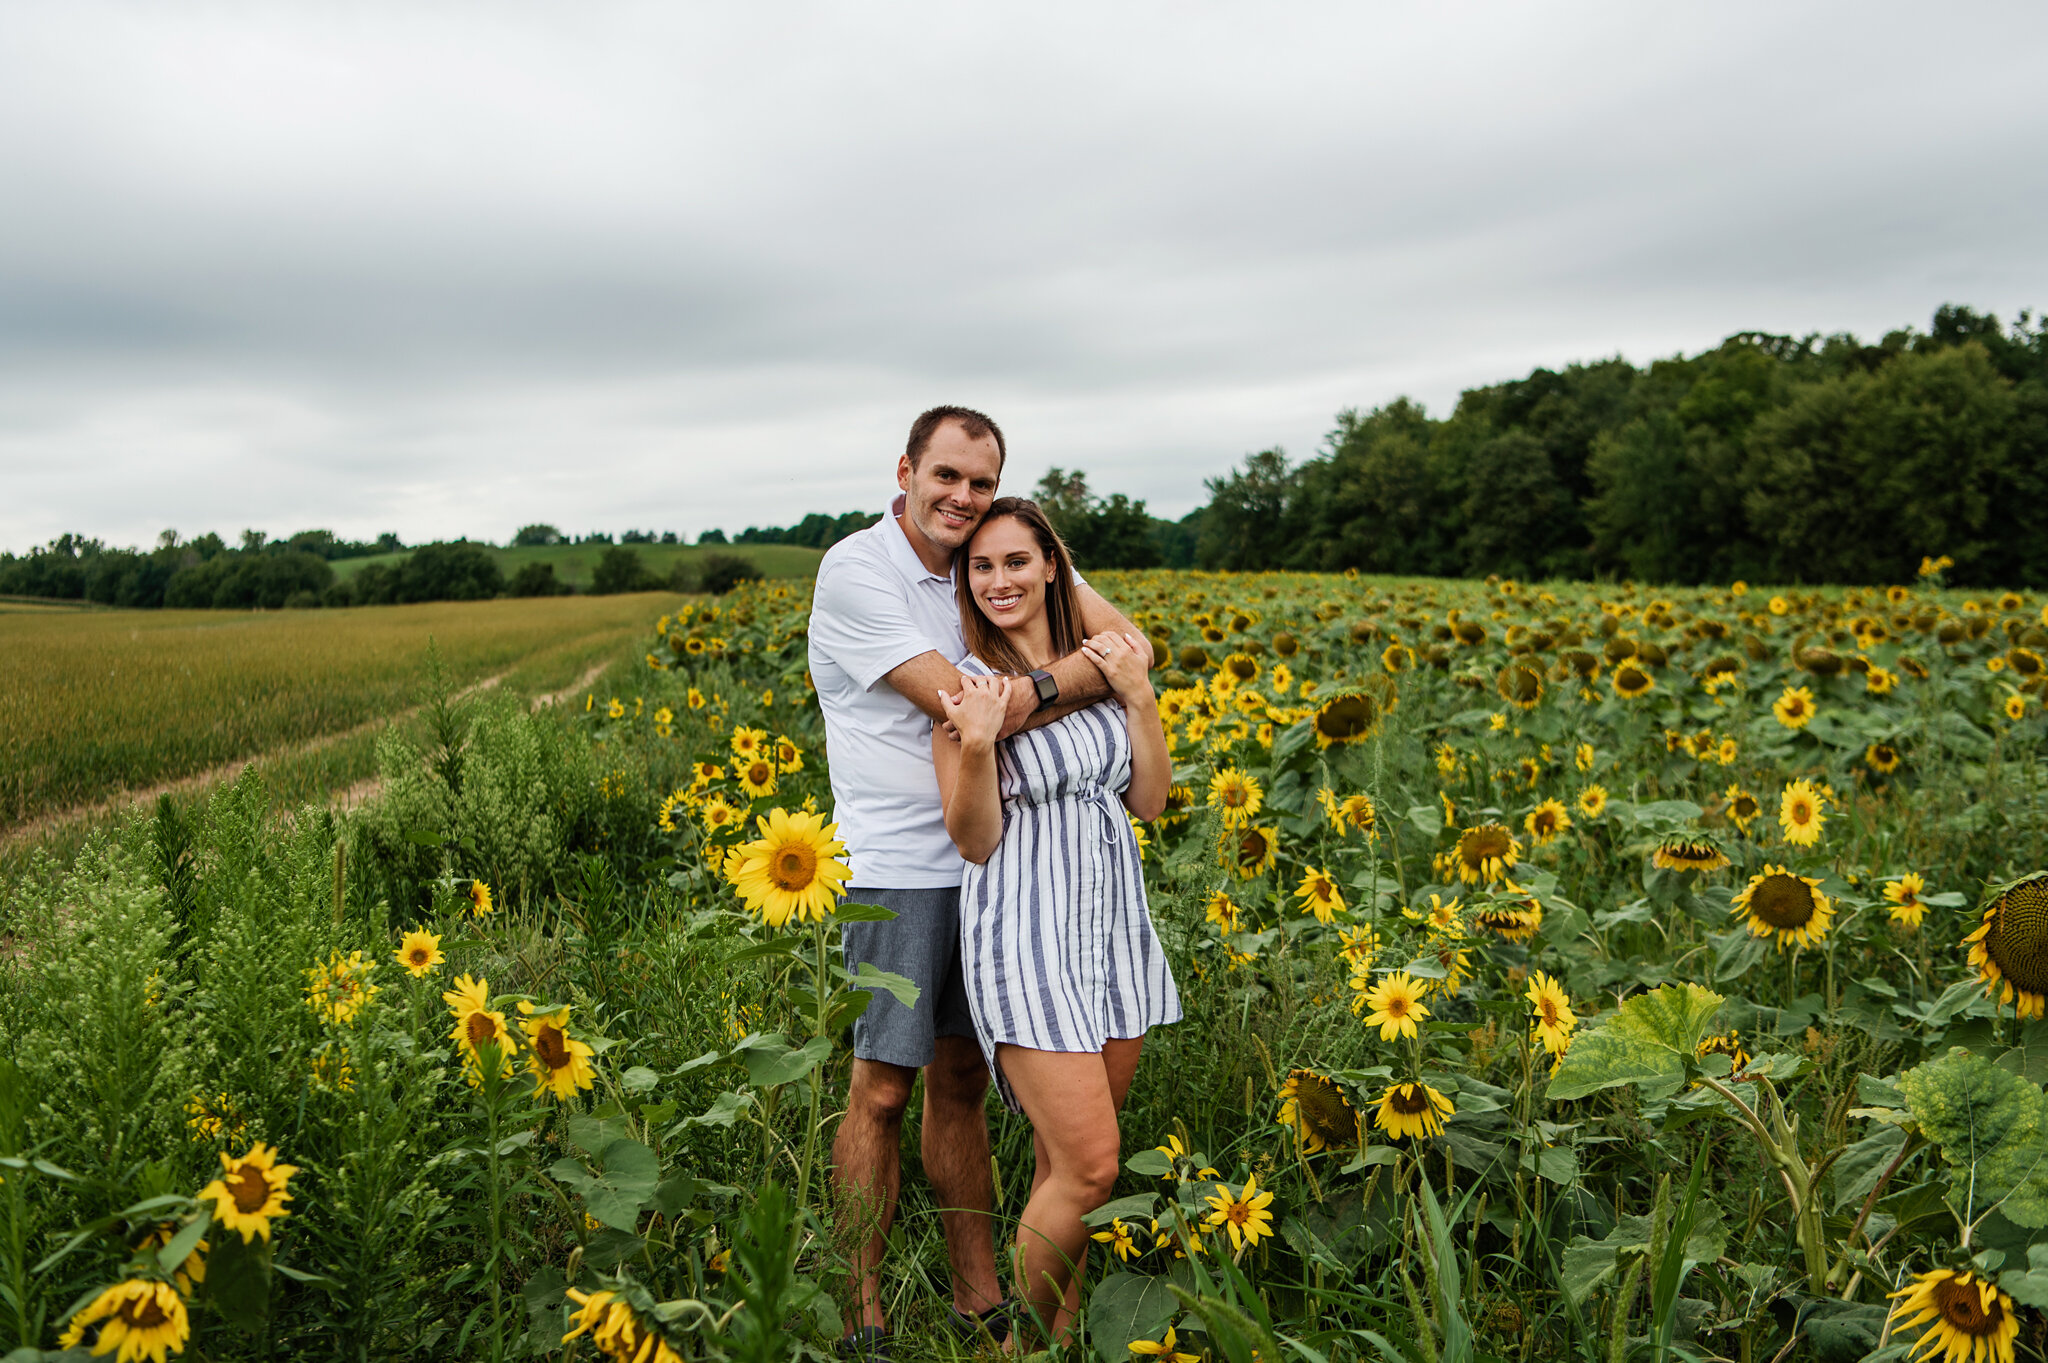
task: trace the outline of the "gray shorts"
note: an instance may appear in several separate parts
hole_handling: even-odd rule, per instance
[[[963,976],[960,941],[959,888],[848,888],[847,901],[879,905],[898,914],[892,921],[848,923],[841,929],[847,970],[857,971],[862,962],[907,977],[921,990],[915,1008],[906,1008],[884,990],[871,990],[872,1002],[853,1024],[854,1056],[919,1070],[933,1061],[935,1036],[974,1037],[975,1032]]]

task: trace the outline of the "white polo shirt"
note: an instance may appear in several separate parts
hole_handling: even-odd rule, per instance
[[[956,666],[966,654],[952,577],[927,570],[899,524],[904,498],[899,494],[881,521],[832,545],[819,566],[808,631],[809,668],[826,724],[829,768],[839,837],[847,844],[853,886],[868,888],[957,888],[965,866],[946,830],[931,752],[931,720],[884,679],[887,673],[915,656],[933,650]]]

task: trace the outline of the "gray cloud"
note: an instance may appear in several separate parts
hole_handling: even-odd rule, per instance
[[[2047,109],[2035,94],[2048,17],[2038,6],[1215,5],[889,6],[210,5],[10,4],[0,14],[0,543],[19,549],[68,528],[141,542],[163,526],[500,537],[531,518],[582,528],[741,526],[880,502],[909,416],[935,400],[986,406],[1012,434],[1014,485],[1062,463],[1177,515],[1244,452],[1276,443],[1309,454],[1339,407],[1412,394],[1440,409],[1465,385],[1616,352],[1643,361],[1747,329],[1884,332],[1953,299],[2009,313],[2048,301],[2038,226],[2048,205]]]

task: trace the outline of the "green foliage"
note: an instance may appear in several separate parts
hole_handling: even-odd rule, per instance
[[[760,580],[764,575],[751,558],[739,554],[714,553],[706,555],[696,563],[701,590],[721,597],[745,582]]]
[[[2048,1227],[2048,1092],[1982,1057],[1959,1048],[1902,1074],[1897,1084],[1921,1133],[1940,1148],[1951,1169],[1951,1201],[1965,1221],[1973,1221],[1994,1207],[2017,1226]]]
[[[1697,984],[1666,986],[1632,996],[1601,1022],[1578,1035],[1547,1090],[1552,1099],[1569,1099],[1625,1084],[1638,1084],[1647,1098],[1667,1097],[1678,1089],[1713,1018],[1723,1004],[1723,997]]]

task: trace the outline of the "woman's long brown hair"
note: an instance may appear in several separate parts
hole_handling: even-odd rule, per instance
[[[959,550],[956,565],[956,590],[963,635],[970,652],[999,673],[1017,675],[1028,673],[1032,667],[1011,642],[1006,631],[989,619],[979,607],[971,586],[968,563],[975,538],[994,521],[1004,518],[1014,519],[1031,531],[1042,553],[1055,570],[1044,594],[1053,656],[1060,659],[1078,650],[1082,641],[1080,605],[1070,553],[1042,510],[1034,501],[1016,496],[994,499],[970,540]]]

